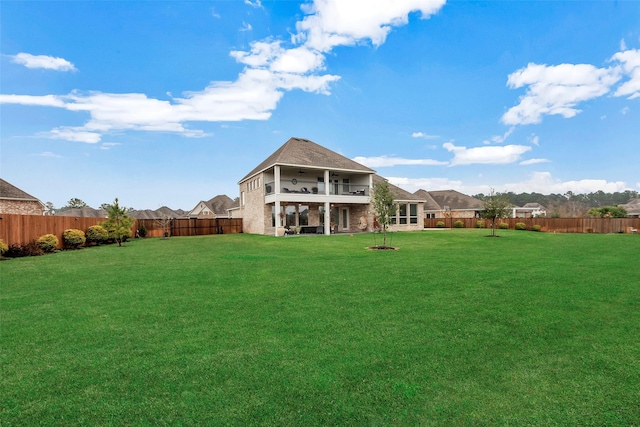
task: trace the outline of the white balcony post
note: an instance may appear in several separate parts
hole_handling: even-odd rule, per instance
[[[280,185],[281,173],[280,166],[276,165],[274,168],[274,186],[275,186],[274,190],[276,191],[273,193],[277,195],[280,194]]]
[[[330,201],[329,203],[328,201],[324,203],[324,234],[326,235],[330,235],[331,230],[330,221],[331,216],[330,208],[331,210]]]
[[[275,226],[274,231],[276,238],[279,234],[278,233],[280,226],[281,220],[280,216],[280,212],[281,208],[280,201],[276,199],[275,204]]]
[[[329,195],[330,194],[330,190],[329,188],[330,184],[329,180],[330,176],[329,170],[325,170],[324,172],[325,190],[325,195]]]

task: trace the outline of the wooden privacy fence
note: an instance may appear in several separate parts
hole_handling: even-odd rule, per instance
[[[147,229],[147,237],[162,237],[166,229],[170,236],[189,236],[219,234],[231,234],[242,233],[242,228],[243,224],[242,219],[236,218],[221,218],[217,219],[184,219],[162,220],[152,220],[146,219],[142,220],[138,220],[137,229],[143,226]]]
[[[103,222],[106,218],[67,217],[63,216],[51,216],[0,214],[0,237],[7,245],[27,243],[33,241],[46,234],[53,234],[58,238],[61,248],[63,244],[63,232],[67,229],[78,229],[86,232],[89,227]],[[242,219],[234,219],[222,218],[220,219],[176,219],[169,221],[168,229],[170,236],[185,236],[242,233]],[[132,228],[132,237],[143,223],[147,229],[147,237],[160,237],[164,234],[161,221],[157,220],[136,220]]]
[[[542,227],[541,231],[547,232],[570,233],[599,233],[603,234],[614,233],[628,233],[631,228],[640,229],[640,218],[505,218],[496,220],[498,225],[501,223],[507,223],[509,229],[515,229],[515,224],[522,221],[526,226],[527,230],[531,230],[535,224]],[[478,221],[484,221],[486,229],[491,227],[491,220],[486,220],[471,218],[453,218],[453,222],[460,221],[464,222],[464,228],[475,228]],[[437,222],[445,222],[445,228],[452,228],[452,220],[449,218],[444,219],[440,218],[430,218],[424,220],[424,228],[437,228]]]

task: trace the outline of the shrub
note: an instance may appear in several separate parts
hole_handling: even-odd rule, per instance
[[[47,234],[38,238],[36,242],[38,246],[42,249],[43,252],[47,253],[54,252],[58,246],[59,240],[55,235],[51,234]]]
[[[542,230],[542,226],[538,224],[537,224],[532,227],[533,232],[534,231],[539,232]]]
[[[73,249],[77,249],[86,242],[85,234],[82,230],[74,229],[66,229],[63,234],[63,240],[66,247]]]
[[[147,230],[143,222],[138,230],[138,235],[143,238],[146,237],[147,233]]]
[[[439,221],[436,223],[436,227],[439,228],[445,228],[445,222],[443,221]]]
[[[109,235],[106,229],[99,225],[94,225],[87,229],[86,237],[86,241],[93,244],[100,245],[108,240]]]
[[[459,220],[454,222],[454,227],[457,228],[464,228],[464,222]]]
[[[476,228],[485,228],[485,222],[483,221],[477,221],[476,224]]]
[[[515,229],[518,230],[526,230],[526,224],[522,222],[517,222],[515,225]]]
[[[4,255],[8,250],[9,249],[7,244],[1,239],[0,240],[0,256]]]
[[[500,223],[499,226],[500,229],[508,229],[509,225],[506,223]]]
[[[13,258],[32,256],[38,256],[43,254],[43,250],[39,247],[35,240],[30,242],[19,244],[13,244],[9,245],[8,249],[5,254],[6,257]]]

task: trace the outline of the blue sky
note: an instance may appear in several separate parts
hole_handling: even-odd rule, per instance
[[[23,190],[60,208],[76,196],[95,208],[118,197],[122,205],[146,210],[164,206],[187,209],[220,193],[238,197],[237,181],[292,136],[307,138],[366,165],[407,191],[453,189],[469,194],[509,191],[551,193],[640,190],[640,1],[536,1],[447,2],[443,0],[357,1],[318,0],[314,2],[240,0],[236,1],[153,2],[149,1],[37,2],[2,1],[0,35],[0,176]]]

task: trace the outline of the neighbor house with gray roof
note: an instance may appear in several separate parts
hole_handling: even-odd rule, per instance
[[[44,215],[45,209],[45,205],[38,199],[6,181],[6,180],[0,178],[0,214],[38,215]]]
[[[484,209],[484,203],[478,199],[464,194],[454,190],[427,191],[422,189],[413,194],[425,200],[424,207],[424,212],[425,218],[480,218],[481,211]]]
[[[223,218],[228,218],[231,216],[230,211],[238,204],[238,200],[235,201],[226,195],[218,195],[206,201],[202,200],[186,215],[190,218],[210,219]]]
[[[287,230],[298,230],[303,233],[317,233],[321,234],[362,232],[374,229],[376,223],[371,201],[374,184],[385,179],[376,175],[375,171],[348,158],[306,139],[291,138],[238,182],[240,194],[239,214],[243,219],[244,232],[256,234],[281,235]],[[400,207],[390,226],[392,230],[415,230],[423,228],[423,199],[390,184],[390,189]]]

